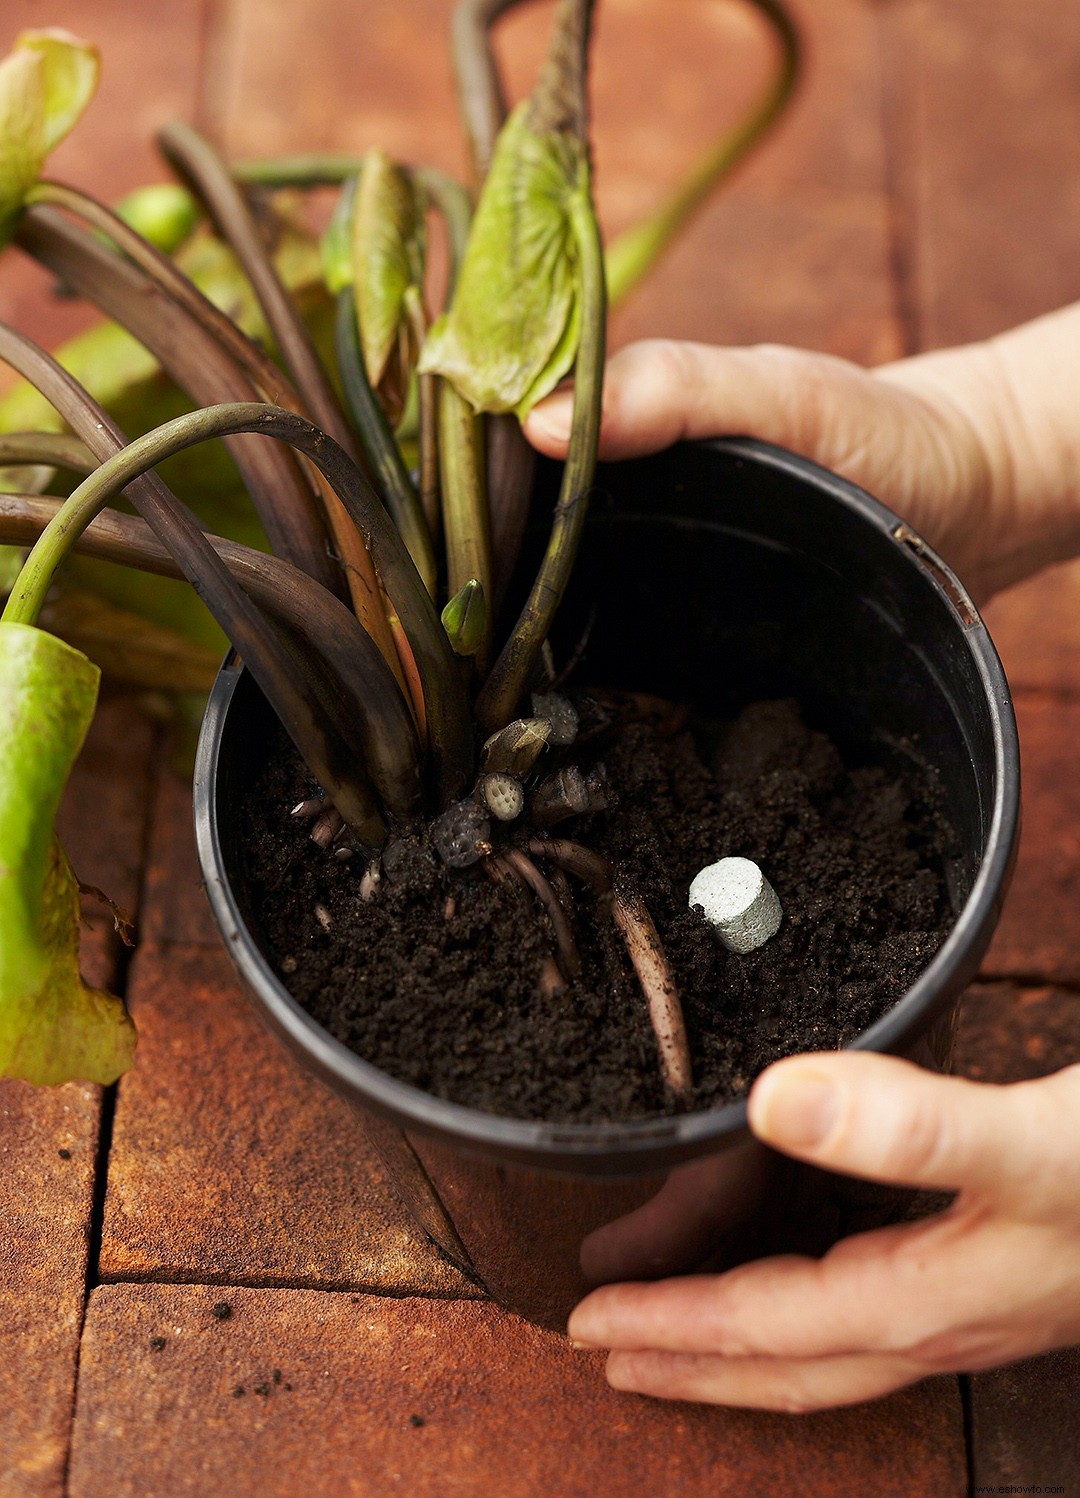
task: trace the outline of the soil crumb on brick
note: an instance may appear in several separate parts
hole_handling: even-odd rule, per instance
[[[931,778],[915,765],[847,764],[825,734],[807,728],[794,701],[755,703],[724,729],[709,733],[677,710],[631,694],[597,693],[580,697],[582,736],[569,754],[583,770],[603,764],[609,787],[609,809],[557,829],[609,858],[620,882],[644,897],[679,983],[693,1058],[696,1108],[715,1106],[744,1094],[757,1073],[780,1055],[844,1045],[886,1011],[924,969],[953,921],[942,872],[951,842]],[[553,946],[549,921],[523,889],[490,881],[476,868],[453,872],[441,866],[419,826],[399,840],[390,878],[367,903],[359,897],[363,860],[337,861],[318,848],[287,812],[318,789],[282,735],[248,785],[241,810],[244,887],[269,959],[296,998],[338,1039],[387,1073],[446,1099],[507,1116],[582,1123],[670,1113],[644,1001],[617,933],[586,888],[574,882],[574,921],[583,963],[581,977],[560,998],[539,998],[538,975]],[[742,957],[725,951],[687,898],[690,880],[701,867],[729,854],[754,859],[775,888],[785,915],[779,933],[763,947]]]

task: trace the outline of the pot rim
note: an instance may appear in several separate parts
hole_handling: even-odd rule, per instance
[[[292,997],[263,956],[244,921],[228,877],[218,827],[218,766],[225,719],[244,668],[230,651],[210,694],[199,740],[194,777],[195,834],[205,888],[217,924],[236,967],[274,1026],[342,1092],[356,1096],[384,1115],[403,1116],[421,1131],[453,1136],[462,1144],[537,1163],[546,1156],[581,1162],[617,1154],[642,1160],[661,1155],[688,1158],[720,1142],[733,1143],[747,1131],[746,1099],[701,1112],[600,1124],[563,1124],[506,1117],[438,1098],[383,1072],[336,1040]],[[891,1053],[903,1048],[916,1024],[922,1023],[958,989],[974,977],[997,919],[1015,854],[1019,822],[1019,743],[1010,690],[990,634],[962,585],[941,558],[893,512],[862,489],[805,458],[754,438],[727,438],[698,443],[812,483],[894,542],[910,566],[920,569],[957,618],[983,688],[992,728],[995,775],[994,803],[984,853],[974,883],[948,937],[924,971],[893,1007],[845,1048]]]

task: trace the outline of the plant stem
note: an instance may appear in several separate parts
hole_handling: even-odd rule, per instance
[[[525,690],[570,577],[584,526],[595,469],[600,425],[605,345],[606,306],[603,257],[598,227],[586,183],[572,197],[569,210],[579,257],[582,302],[581,339],[576,362],[572,423],[569,449],[547,549],[527,602],[478,699],[476,713],[482,732],[491,734],[513,718],[519,698]]]
[[[114,458],[109,482],[118,474],[121,488],[148,466],[200,442],[232,432],[251,432],[285,441],[307,455],[325,473],[360,532],[400,617],[420,674],[428,715],[428,735],[436,770],[438,797],[445,805],[461,795],[473,767],[472,738],[466,701],[450,646],[432,602],[397,531],[367,480],[346,453],[320,429],[296,414],[258,403],[236,403],[198,410],[164,424],[146,438],[137,439]],[[86,525],[82,509],[75,508],[59,532],[43,542],[38,565],[32,555],[7,606],[15,611],[38,608],[49,576],[80,529]],[[100,471],[87,483],[100,479]]]
[[[348,286],[336,296],[335,343],[338,366],[346,402],[369,464],[378,482],[380,491],[430,595],[435,598],[437,568],[430,536],[418,496],[382,408],[369,382],[360,345],[354,291]]]
[[[305,760],[356,834],[368,845],[379,846],[386,830],[360,761],[361,746],[349,743],[317,697],[314,684],[304,672],[297,656],[274,626],[233,581],[231,575],[206,538],[195,516],[154,475],[146,474],[130,484],[129,497],[171,553],[245,661]],[[72,429],[101,461],[109,460],[124,443],[123,435],[106,413],[62,367],[32,341],[0,323],[0,359],[9,364],[45,396]]]
[[[780,43],[781,53],[775,74],[746,118],[701,155],[659,210],[615,239],[606,252],[609,301],[613,307],[621,302],[653,266],[679,232],[716,187],[747,154],[781,114],[797,82],[800,63],[799,35],[780,0],[749,0],[752,5],[766,17]]]
[[[75,472],[86,472],[97,466],[88,448],[75,437],[61,433],[31,431],[0,434],[0,466],[48,466]]]
[[[351,611],[310,577],[283,560],[210,533],[206,538],[252,601],[299,638],[307,640],[325,664],[342,701],[343,717],[355,726],[363,745],[363,761],[391,815],[404,819],[416,813],[420,793],[419,750],[414,723],[392,673]],[[175,580],[184,580],[183,570],[141,518],[105,508],[74,541],[76,551]],[[34,544],[58,514],[64,502],[56,498],[27,495],[0,495],[0,542],[21,546]]]
[[[168,161],[202,201],[223,239],[234,251],[250,281],[286,365],[312,419],[353,456],[351,436],[326,373],[307,328],[279,278],[247,202],[220,156],[200,134],[183,122],[173,121],[163,126],[158,135],[159,144]]]
[[[491,28],[501,15],[521,0],[460,0],[452,19],[452,47],[460,112],[465,126],[475,183],[480,183],[486,175],[499,131],[507,116],[507,104],[489,34]]]
[[[235,181],[241,184],[275,190],[286,188],[312,188],[340,185],[359,172],[363,164],[363,157],[355,155],[331,152],[299,154],[276,158],[263,158],[232,163],[230,167],[231,174]]]
[[[438,378],[431,374],[418,374],[417,381],[419,408],[419,489],[420,505],[430,543],[434,548],[441,533],[438,415]],[[411,286],[404,296],[405,307],[417,349],[422,349],[428,326],[419,289]]]
[[[448,569],[448,594],[452,598],[473,578],[480,583],[487,606],[482,644],[476,654],[481,670],[486,669],[491,647],[491,553],[480,418],[448,380],[439,380],[439,455],[443,522]]]
[[[160,287],[89,234],[64,220],[55,210],[40,205],[24,212],[15,238],[21,247],[132,333],[197,404],[250,399],[256,394],[253,384],[221,345]],[[341,572],[328,553],[326,530],[309,487],[290,453],[271,444],[252,443],[241,436],[228,444],[274,550],[307,571],[333,592],[342,592]],[[323,505],[357,615],[394,670],[398,671],[397,654],[371,562],[330,486],[323,486]]]

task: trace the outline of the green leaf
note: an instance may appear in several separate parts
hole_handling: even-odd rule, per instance
[[[352,276],[364,362],[371,387],[379,390],[388,385],[396,395],[396,406],[403,404],[416,342],[412,335],[406,302],[411,289],[422,288],[426,247],[426,229],[423,199],[412,182],[380,149],[367,152],[358,180],[351,246]]]
[[[136,1031],[120,999],[84,984],[78,969],[79,888],[53,827],[61,794],[90,722],[96,701],[99,672],[83,655],[45,632],[22,624],[0,623],[0,1074],[45,1086],[78,1079],[108,1084],[131,1065]]]
[[[445,375],[478,411],[527,413],[572,368],[580,333],[578,255],[570,218],[573,201],[590,190],[586,149],[568,132],[538,133],[529,128],[527,100],[512,113],[501,133],[474,220],[452,306],[432,327],[421,356],[420,370]]]
[[[59,29],[22,32],[12,52],[0,64],[0,244],[6,238],[25,196],[39,176],[49,153],[71,130],[91,100],[97,84],[100,67],[97,49],[70,33]]]

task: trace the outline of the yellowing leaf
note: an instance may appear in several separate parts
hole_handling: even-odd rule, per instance
[[[577,349],[580,319],[576,242],[569,215],[575,196],[588,194],[588,166],[583,146],[566,132],[538,134],[528,127],[528,102],[518,105],[501,132],[473,223],[452,306],[432,327],[421,357],[420,370],[445,375],[478,411],[527,413],[571,369]]]
[[[108,1084],[131,1065],[136,1031],[120,1000],[83,983],[78,966],[79,889],[53,828],[60,797],[94,711],[100,672],[84,656],[45,632],[23,624],[0,623],[0,1075],[50,1085],[77,1079]]]
[[[22,32],[12,53],[0,63],[0,243],[6,237],[27,193],[38,178],[49,153],[70,132],[92,98],[100,74],[97,50],[69,32],[54,29]]]

